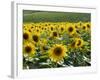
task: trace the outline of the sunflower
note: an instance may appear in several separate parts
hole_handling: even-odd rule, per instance
[[[37,27],[41,29],[41,25],[40,25]]]
[[[83,25],[82,21],[80,21],[76,24],[79,24],[77,25],[81,27]]]
[[[76,38],[75,45],[76,48],[84,46],[83,45],[83,40],[79,38]]]
[[[76,31],[75,27],[72,25],[68,25],[67,28],[67,33],[71,35],[73,35]]]
[[[28,30],[27,26],[25,25],[23,25],[23,30]]]
[[[63,32],[64,31],[64,27],[61,27],[61,31]]]
[[[74,48],[81,48],[83,46],[84,42],[81,38],[75,38],[74,42],[71,44],[71,47]]]
[[[64,33],[65,29],[65,25],[60,25],[59,27],[59,31],[60,33]]]
[[[34,31],[32,32],[39,35],[41,34],[41,28],[36,27]]]
[[[87,27],[85,23],[84,25],[80,26],[82,27],[82,30],[87,31]]]
[[[79,38],[75,38],[71,45],[69,45],[71,49],[72,48],[81,48],[84,44],[84,43],[83,39]]]
[[[41,26],[40,30],[43,31],[44,31],[44,26]]]
[[[49,30],[48,27],[50,26],[44,26],[44,31],[48,31]]]
[[[55,44],[54,46],[50,48],[49,52],[49,56],[51,60],[51,61],[55,62],[59,62],[59,61],[63,60],[64,57],[68,55],[66,55],[67,49],[64,45],[60,44]]]
[[[49,31],[51,32],[55,30],[54,26],[49,26]]]
[[[39,43],[40,37],[40,35],[36,34],[32,34],[32,41],[35,43]]]
[[[28,30],[31,34],[33,30],[33,29],[29,28]]]
[[[35,28],[36,27],[32,26],[30,27],[31,31],[35,30]]]
[[[53,38],[57,38],[58,36],[58,32],[57,31],[53,31],[51,35]]]
[[[27,55],[29,57],[33,57],[35,53],[35,47],[32,43],[28,42],[26,43],[25,43],[23,47],[23,51],[24,55]]]
[[[24,29],[23,36],[23,40],[28,41],[30,39],[30,35],[31,35],[29,31],[25,30]]]
[[[86,22],[87,30],[89,30],[91,29],[91,23],[89,21],[87,24]]]
[[[76,29],[76,30],[80,28],[80,27],[79,23],[73,23],[73,24]]]

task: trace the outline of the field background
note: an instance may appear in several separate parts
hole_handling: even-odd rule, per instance
[[[86,22],[91,20],[91,14],[89,13],[77,13],[73,12],[75,13],[71,12],[53,12],[49,11],[51,12],[47,11],[35,11],[27,10],[23,10],[23,20],[24,24],[26,22],[67,22],[65,21],[72,22],[76,22],[81,21]]]

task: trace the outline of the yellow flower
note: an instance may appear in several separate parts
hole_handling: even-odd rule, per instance
[[[64,45],[60,44],[55,44],[54,46],[50,48],[49,52],[49,56],[51,60],[51,61],[55,62],[59,62],[59,61],[63,60],[64,57],[67,56],[66,51],[67,53],[67,49]]]
[[[80,48],[84,45],[84,41],[80,38],[75,38],[73,42],[71,42],[73,43],[69,45],[69,48]]]
[[[82,27],[82,30],[87,31],[87,27],[86,24],[84,24],[80,27]]]
[[[28,30],[27,26],[25,25],[23,25],[23,30]]]
[[[74,23],[74,27],[77,29],[81,28],[80,27],[80,25],[78,23]]]
[[[42,32],[44,29],[43,25],[41,28]]]
[[[62,33],[65,31],[65,25],[60,25],[59,28],[59,32]]]
[[[51,32],[55,30],[54,26],[51,25],[49,28],[49,32],[50,30]]]
[[[58,36],[58,32],[57,31],[53,31],[51,35],[53,38],[57,38]]]
[[[24,30],[23,34],[23,38],[26,42],[27,41],[30,39],[30,35],[31,35],[29,31],[25,30]]]
[[[32,40],[34,43],[38,43],[40,40],[40,35],[34,33],[33,35],[32,33]]]
[[[86,22],[87,29],[90,30],[91,28],[91,23],[89,21],[87,24]]]
[[[80,20],[77,24],[79,24],[77,25],[81,27],[83,24]]]
[[[28,42],[26,43],[25,43],[23,47],[23,51],[24,55],[27,55],[29,57],[33,57],[35,53],[35,47],[32,43]]]
[[[39,35],[41,34],[41,28],[37,28],[39,27],[35,28],[36,29],[32,32]]]
[[[75,26],[71,25],[68,25],[67,28],[67,32],[69,35],[73,35],[76,31]]]
[[[75,45],[76,48],[84,46],[83,45],[83,40],[79,38],[76,38]]]

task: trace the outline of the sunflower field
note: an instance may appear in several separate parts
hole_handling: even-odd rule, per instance
[[[74,67],[87,66],[91,66],[91,28],[90,15],[89,17],[85,16],[86,15],[80,17],[80,15],[75,15],[76,13],[74,13],[69,15],[68,16],[67,12],[64,14],[60,13],[60,17],[57,13],[57,12],[51,15],[49,11],[49,18],[47,13],[44,17],[43,15],[44,11],[41,15],[39,14],[38,17],[40,16],[39,20],[36,16],[41,11],[37,11],[35,12],[31,11],[31,13],[28,13],[28,10],[27,13],[24,14],[24,18],[22,18],[26,21],[23,21],[23,69],[33,69],[46,68],[50,68],[67,67]],[[54,16],[55,17],[50,17],[50,16]],[[65,19],[66,18],[67,16],[67,19]],[[66,13],[67,15],[65,15]],[[75,16],[75,20],[74,18]],[[71,20],[72,18],[72,22]],[[25,16],[26,15],[28,16]],[[64,16],[64,19],[63,18]]]

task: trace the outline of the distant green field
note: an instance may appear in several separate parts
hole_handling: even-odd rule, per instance
[[[53,12],[49,11],[51,12],[47,11],[49,12],[45,11],[36,11],[24,10],[23,13],[23,20],[24,24],[26,22],[66,22],[66,21],[70,22],[74,22],[83,21],[84,22],[91,21],[91,14],[89,13],[80,13],[66,12]]]

